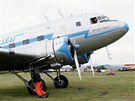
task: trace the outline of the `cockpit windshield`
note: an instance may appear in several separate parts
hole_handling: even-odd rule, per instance
[[[90,18],[90,19],[91,24],[102,23],[100,22],[105,22],[109,21],[109,18],[107,16],[101,15],[102,16],[98,16]]]
[[[108,17],[103,15],[104,16],[99,16],[97,17],[99,21],[102,21],[100,22],[104,21],[108,21],[110,19]]]

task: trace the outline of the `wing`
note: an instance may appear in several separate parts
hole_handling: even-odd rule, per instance
[[[21,51],[8,49],[4,49],[0,48],[0,70],[11,70],[11,68],[19,67],[24,66],[27,64],[28,64],[37,59],[39,57],[35,54],[37,53],[34,53],[26,51]]]

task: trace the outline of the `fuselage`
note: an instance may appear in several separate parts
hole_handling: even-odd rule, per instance
[[[82,14],[84,15],[72,16],[63,18],[52,21],[48,21],[48,22],[37,25],[30,28],[25,29],[11,33],[7,34],[4,34],[0,36],[0,47],[3,48],[13,50],[18,50],[30,52],[35,52],[39,58],[45,56],[49,54],[53,54],[56,55],[57,61],[58,62],[63,62],[64,65],[68,64],[71,59],[67,52],[66,52],[64,48],[68,48],[64,46],[64,42],[65,38],[71,39],[70,40],[73,45],[74,43],[79,45],[80,46],[77,51],[77,54],[80,56],[96,50],[106,46],[116,41],[126,34],[128,30],[129,29],[127,24],[123,22],[116,20],[109,20],[106,16],[99,14]],[[62,52],[64,56],[61,55]]]

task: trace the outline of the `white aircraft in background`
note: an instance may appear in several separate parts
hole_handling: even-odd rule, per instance
[[[18,70],[29,70],[31,74],[31,69],[37,70],[41,70],[54,81],[54,86],[57,88],[66,88],[68,85],[68,79],[60,73],[60,68],[65,65],[70,65],[77,68],[80,79],[81,79],[79,64],[83,64],[88,62],[89,60],[90,55],[95,51],[108,45],[116,41],[126,34],[129,29],[128,25],[126,23],[116,20],[110,20],[107,16],[100,14],[84,14],[82,15],[72,16],[68,17],[64,17],[53,21],[49,21],[36,26],[7,34],[0,35],[0,70],[6,70],[10,71],[22,80],[27,87],[30,94],[34,94],[34,86],[32,80],[28,81],[19,75],[19,74],[13,71]],[[56,78],[54,78],[45,70],[49,70],[47,69],[52,69],[56,70],[57,74]],[[43,88],[46,92],[46,86],[44,82]]]

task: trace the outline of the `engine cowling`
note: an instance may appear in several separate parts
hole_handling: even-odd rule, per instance
[[[69,64],[68,63],[73,61],[73,47],[69,39],[67,38],[69,37],[62,37],[60,38],[54,39],[54,47],[53,45],[54,49],[54,53],[56,57],[56,59],[58,63],[62,63],[67,64],[65,63]]]
[[[45,46],[47,56],[48,55],[53,55],[54,57],[53,59],[49,60],[49,62],[52,68],[61,68],[60,64],[65,65],[70,64],[70,61],[71,63],[74,59],[73,60],[73,55],[74,51],[73,50],[73,46],[69,39],[67,38],[69,37],[58,37],[60,38],[56,38],[52,40],[48,41],[47,42]]]
[[[78,60],[80,64],[88,63],[88,59],[89,59],[87,55],[88,54],[83,54],[78,56]]]
[[[79,63],[81,64],[88,63],[90,55],[94,53],[92,52],[88,52],[90,53],[83,54],[78,56]]]

